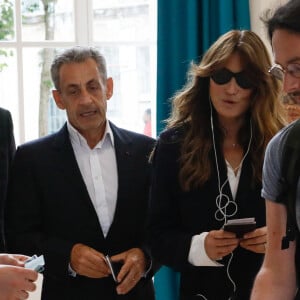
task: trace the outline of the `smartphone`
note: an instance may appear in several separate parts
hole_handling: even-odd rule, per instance
[[[228,220],[226,224],[224,224],[223,230],[231,232],[236,233],[237,238],[242,238],[245,233],[252,231],[256,228],[256,223],[255,218],[243,218],[239,219],[234,219]]]
[[[119,282],[117,280],[117,276],[122,266],[122,264],[120,263],[112,262],[111,257],[110,259],[109,255],[106,255],[105,257],[107,265],[109,266],[112,276],[115,282]]]

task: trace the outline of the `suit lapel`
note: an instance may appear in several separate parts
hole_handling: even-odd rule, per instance
[[[84,209],[89,209],[91,217],[96,218],[102,233],[102,230],[95,210],[92,202],[90,198],[84,181],[82,176],[78,165],[76,159],[72,145],[70,141],[69,135],[66,124],[57,134],[52,145],[53,149],[54,155],[58,161],[57,166],[61,175],[63,181],[64,179],[66,183],[65,185],[66,189],[71,189],[77,191],[74,193],[78,196],[76,201],[81,201],[80,206]]]
[[[133,184],[131,178],[132,159],[134,158],[133,156],[132,141],[131,137],[127,135],[125,131],[115,126],[114,124],[110,123],[111,128],[113,132],[116,157],[118,174],[118,187],[117,200],[114,218],[109,233],[113,230],[113,228],[117,225],[115,221],[116,220],[120,221],[126,210],[126,203],[123,202],[124,195],[128,195],[131,185]]]
[[[62,162],[56,166],[63,172],[64,177],[68,177],[66,179],[74,184],[77,183],[82,187],[84,183],[79,169],[71,143],[69,137],[69,136],[66,124],[57,134],[52,145],[53,147],[54,155]],[[71,175],[73,176],[68,176]]]

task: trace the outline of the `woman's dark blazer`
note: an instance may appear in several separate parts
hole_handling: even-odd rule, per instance
[[[4,243],[4,232],[3,234],[4,218],[3,213],[6,200],[7,185],[8,183],[9,171],[15,150],[15,144],[13,130],[13,125],[11,116],[10,112],[0,107],[0,229],[1,233],[0,242],[0,253],[6,251]]]
[[[153,176],[151,192],[151,222],[150,226],[152,255],[161,263],[181,272],[181,299],[200,299],[196,294],[202,294],[209,300],[227,300],[233,291],[233,285],[228,277],[226,268],[230,256],[225,257],[220,263],[224,263],[225,267],[196,267],[189,264],[188,258],[192,237],[201,233],[222,228],[224,221],[218,221],[215,216],[217,208],[216,204],[219,191],[215,160],[213,152],[210,157],[213,161],[212,177],[200,188],[185,192],[180,188],[178,177],[181,140],[185,132],[181,130],[170,129],[160,136],[153,158]],[[258,226],[265,226],[265,211],[264,202],[260,195],[261,185],[257,183],[253,183],[249,159],[247,156],[243,165],[237,193],[235,201],[238,207],[238,212],[231,218],[255,217]],[[254,278],[261,264],[263,255],[254,253],[239,247],[234,251],[229,272],[237,287],[234,299],[248,300]],[[216,144],[220,177],[221,187],[227,179],[227,171],[224,159]],[[231,192],[227,181],[222,192],[233,201]]]
[[[12,178],[9,188],[9,205],[7,211],[7,242],[9,250],[13,252],[20,252],[28,255],[43,254],[45,258],[45,268],[42,295],[42,300],[94,300],[98,299],[113,300],[119,299],[130,300],[154,300],[153,286],[151,275],[141,280],[129,294],[121,296],[117,296],[115,284],[111,276],[99,279],[93,279],[78,275],[74,277],[70,276],[68,272],[71,250],[76,243],[81,243],[89,246],[105,254],[113,255],[137,247],[146,249],[146,224],[149,201],[150,167],[148,163],[148,156],[153,146],[154,140],[146,136],[118,128],[111,124],[114,137],[118,174],[118,192],[116,209],[112,224],[106,237],[104,237],[97,215],[78,167],[66,125],[57,133],[20,146],[17,150],[12,169]]]

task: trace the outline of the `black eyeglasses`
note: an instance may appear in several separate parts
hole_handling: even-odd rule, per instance
[[[296,63],[289,63],[286,68],[282,68],[280,65],[276,64],[272,66],[269,70],[269,73],[273,75],[276,78],[280,80],[283,80],[285,73],[287,73],[296,78],[300,78],[300,64]]]
[[[237,73],[232,72],[229,70],[225,68],[224,68],[211,75],[212,80],[216,83],[222,85],[227,83],[234,77],[238,85],[243,89],[250,89],[254,87],[254,85],[245,72],[246,71],[242,71]]]

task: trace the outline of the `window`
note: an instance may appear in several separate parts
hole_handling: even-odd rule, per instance
[[[59,49],[77,45],[97,46],[107,59],[108,75],[114,78],[114,95],[108,102],[108,118],[118,126],[139,132],[143,132],[144,123],[143,118],[144,113],[148,108],[155,109],[156,87],[156,0],[22,0],[0,0],[0,106],[8,109],[12,114],[14,123],[16,142],[19,144],[54,132],[62,126],[66,119],[65,112],[58,109],[55,104],[51,94],[52,84],[50,76],[50,66],[55,53]]]

